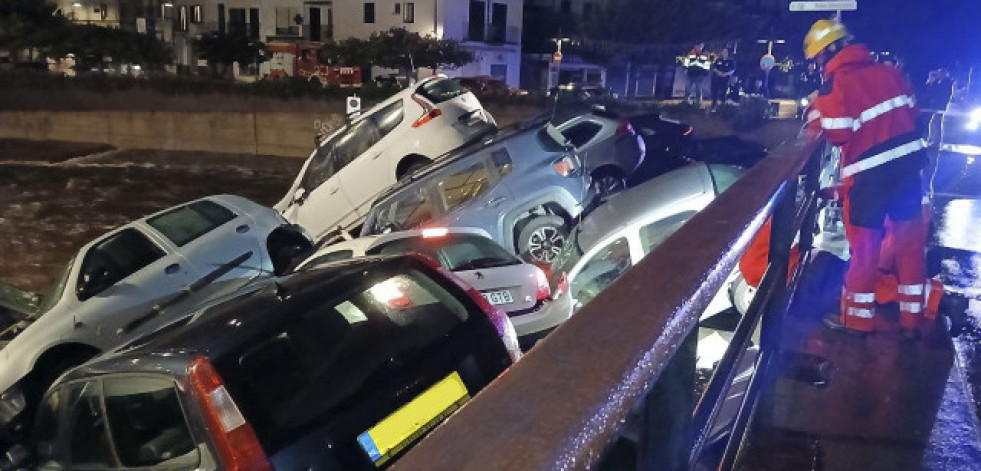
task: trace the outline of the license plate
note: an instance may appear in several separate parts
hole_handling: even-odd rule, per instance
[[[392,458],[459,408],[470,399],[469,393],[457,371],[448,376],[434,385],[357,437],[357,441],[376,466],[382,466]]]
[[[511,292],[508,290],[503,290],[499,291],[494,291],[481,293],[490,304],[495,305],[509,304],[513,302],[513,298]]]

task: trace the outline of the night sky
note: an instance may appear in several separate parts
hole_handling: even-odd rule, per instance
[[[856,37],[857,41],[867,43],[873,50],[882,51],[887,50],[901,55],[906,63],[907,71],[915,82],[925,79],[926,71],[939,67],[954,68],[957,63],[961,63],[960,69],[966,71],[967,65],[972,64],[977,68],[981,63],[981,0],[858,0],[858,11],[843,13],[843,21]],[[804,34],[811,23],[828,15],[816,13],[791,13],[789,20],[782,27],[788,46],[797,50],[787,52],[798,56]]]

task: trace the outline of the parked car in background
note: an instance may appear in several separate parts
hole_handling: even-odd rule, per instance
[[[496,129],[496,122],[471,92],[443,75],[425,79],[393,96],[367,111],[322,141],[305,163],[295,181],[283,199],[274,206],[290,221],[303,227],[316,239],[335,229],[349,229],[360,224],[374,198],[388,187],[412,172],[429,164],[440,155],[477,139]]]
[[[49,390],[41,404],[28,449],[38,469],[99,469],[150,468],[218,470],[225,469],[266,469],[372,470],[387,466],[504,371],[520,353],[507,347],[501,336],[514,338],[508,318],[471,289],[465,289],[416,256],[358,259],[292,274],[259,292],[209,309],[200,315],[68,372]]]
[[[0,424],[11,424],[25,410],[33,407],[49,384],[67,369],[166,323],[195,304],[270,278],[290,266],[293,256],[311,247],[312,243],[302,230],[288,223],[275,211],[240,197],[223,195],[204,198],[153,214],[116,229],[82,247],[67,265],[49,295],[43,297],[36,312],[26,313],[31,324],[0,349]]]
[[[582,203],[588,196],[588,180],[573,149],[561,143],[565,138],[542,118],[499,134],[488,140],[457,150],[394,186],[376,200],[369,211],[361,232],[362,236],[427,227],[471,227],[483,229],[501,246],[534,262],[549,262],[559,251],[571,226],[582,210]]]
[[[297,270],[320,263],[370,255],[417,253],[426,255],[458,276],[481,293],[490,304],[500,307],[511,319],[523,348],[527,348],[570,317],[572,310],[568,290],[552,292],[545,274],[541,268],[521,260],[489,238],[488,234],[482,229],[433,227],[428,229],[393,232],[359,238],[321,248],[299,264]]]
[[[548,89],[547,96],[552,97],[559,101],[586,101],[602,99],[616,99],[617,95],[603,87],[595,85],[584,85],[573,83],[561,85]]]
[[[629,121],[635,131],[644,141],[646,153],[643,163],[628,180],[628,184],[632,186],[686,165],[692,162],[692,154],[695,144],[694,129],[691,125],[667,118],[657,111],[630,116]]]
[[[604,197],[625,189],[627,180],[645,159],[645,144],[643,139],[638,136],[630,122],[624,117],[601,106],[583,107],[574,107],[559,108],[552,115],[550,121],[569,143],[575,146],[591,179],[592,190],[599,196]]]
[[[561,253],[553,263],[550,277],[553,287],[568,285],[575,310],[587,303],[616,280],[743,175],[744,171],[741,167],[703,164],[699,163],[675,170],[614,196],[589,214],[573,229]]]
[[[453,79],[479,96],[483,96],[504,97],[518,95],[526,95],[529,93],[525,90],[512,88],[502,79],[498,77],[489,76],[462,77],[458,77]]]

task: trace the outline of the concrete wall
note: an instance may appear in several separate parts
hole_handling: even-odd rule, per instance
[[[305,158],[309,156],[314,146],[315,125],[321,133],[333,131],[344,124],[343,114],[327,112],[166,112],[106,111],[71,112],[49,111],[0,111],[0,138],[12,138],[103,143],[120,148],[175,150],[193,150]],[[532,108],[510,107],[491,111],[502,127],[528,117],[538,111]]]

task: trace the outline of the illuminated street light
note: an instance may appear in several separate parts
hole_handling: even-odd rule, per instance
[[[164,4],[163,2],[163,7],[168,8],[169,8],[173,7],[173,3],[169,2],[165,2]]]
[[[73,8],[81,8],[82,6],[81,2],[74,2],[72,5]]]

